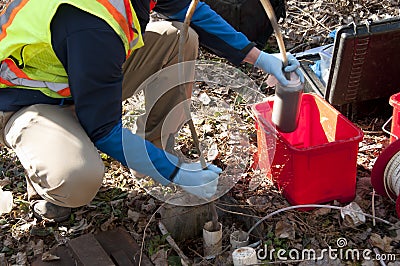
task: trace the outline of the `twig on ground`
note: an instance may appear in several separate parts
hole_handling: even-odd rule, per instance
[[[239,212],[230,211],[222,208],[218,206],[215,207],[222,211],[228,213],[239,215],[244,216],[256,218],[262,218],[262,217],[254,215],[247,214]]]
[[[156,214],[157,213],[158,213],[161,208],[167,203],[165,201],[164,203],[160,205],[152,215],[150,218],[150,219],[146,225],[143,231],[143,235],[142,240],[140,254],[139,261],[139,265],[141,265],[143,253],[144,245],[145,241],[146,231],[148,227],[154,218]]]
[[[190,265],[191,265],[191,263],[189,259],[183,252],[179,247],[171,236],[170,236],[168,231],[164,224],[161,221],[160,223],[159,221],[158,226],[163,236],[164,235],[168,235],[166,238],[167,241],[175,251],[181,259],[182,264],[183,266]]]
[[[373,215],[372,219],[373,224],[374,228],[376,224],[375,215],[375,189],[373,189],[371,203],[372,201],[372,217]]]
[[[203,261],[210,265],[214,265],[214,264],[210,262],[204,257],[195,250],[191,249],[193,248],[188,247],[188,249],[194,253],[196,254],[194,255],[196,255],[202,259],[202,263]]]
[[[319,21],[312,16],[312,15],[300,8],[296,6],[292,6],[297,9],[306,15],[310,18],[316,23],[323,27],[326,31],[327,30],[328,33],[332,31],[332,30],[327,27]]]

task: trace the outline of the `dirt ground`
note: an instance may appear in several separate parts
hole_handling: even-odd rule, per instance
[[[376,258],[380,254],[384,261],[370,260],[363,257],[356,260],[326,256],[318,261],[297,260],[293,261],[282,261],[274,251],[272,259],[262,261],[266,264],[272,263],[282,265],[400,265],[400,221],[396,214],[395,205],[391,200],[375,193],[370,183],[371,171],[378,156],[389,144],[389,136],[382,130],[382,126],[390,116],[391,107],[387,104],[380,112],[372,112],[350,120],[362,130],[364,136],[359,145],[357,160],[357,185],[355,198],[352,202],[357,204],[363,212],[369,215],[358,225],[352,224],[348,215],[344,220],[338,208],[347,206],[350,202],[342,203],[335,201],[326,204],[333,208],[318,208],[308,211],[289,210],[280,212],[290,205],[279,189],[275,186],[258,171],[251,167],[252,161],[248,162],[246,170],[232,189],[215,203],[223,226],[223,242],[224,252],[214,259],[206,260],[203,256],[203,245],[201,237],[194,237],[176,243],[195,265],[228,265],[232,264],[229,248],[229,234],[236,229],[248,230],[262,218],[274,212],[278,212],[261,223],[250,237],[252,242],[262,241],[257,249],[294,250],[299,251],[309,249],[319,251],[332,247],[344,252],[349,249],[362,251],[371,250],[371,257]],[[0,216],[0,265],[30,265],[33,260],[41,257],[45,260],[58,259],[48,252],[57,245],[63,245],[71,239],[87,233],[96,233],[122,226],[127,230],[141,247],[141,251],[157,265],[180,265],[180,260],[178,255],[161,234],[157,226],[159,219],[157,212],[163,203],[147,194],[145,190],[133,179],[129,170],[106,155],[101,154],[107,170],[101,189],[95,199],[89,205],[74,209],[68,221],[61,223],[39,221],[32,217],[27,199],[24,170],[13,151],[5,147],[1,147],[0,167],[1,171],[0,184],[3,190],[12,191],[14,198],[14,205],[11,212]],[[377,20],[400,15],[399,0],[364,1],[328,0],[300,1],[288,0],[287,5],[287,17],[281,24],[287,50],[293,53],[328,43],[328,34],[339,26],[351,23],[361,23],[366,19]],[[240,69],[258,84],[264,94],[270,95],[274,93],[273,89],[265,85],[266,74],[243,64]],[[247,124],[245,129],[248,133],[252,152],[257,150],[257,134],[254,121],[242,112]],[[203,59],[224,61],[202,49],[200,55]],[[275,38],[271,37],[267,48],[269,52],[278,52]],[[189,140],[183,139],[180,146],[186,153],[190,153]],[[8,1],[0,0],[0,9]],[[218,141],[219,133],[213,133],[213,137]],[[224,164],[223,158],[216,161],[218,163]],[[210,94],[218,93],[202,89]],[[256,187],[253,180],[259,180]]]

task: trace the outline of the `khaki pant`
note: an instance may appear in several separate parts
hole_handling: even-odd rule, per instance
[[[68,107],[55,105],[38,104],[26,107],[14,113],[6,112],[0,112],[0,141],[4,144],[13,149],[27,172],[29,181],[41,197],[57,205],[68,207],[78,207],[89,203],[95,196],[102,183],[104,172],[104,166],[96,148],[88,137],[76,118],[73,106]],[[149,24],[144,37],[145,46],[134,52],[124,65],[123,99],[130,97],[139,86],[143,82],[154,73],[178,62],[178,46],[181,23],[161,21]],[[146,122],[146,138],[155,142],[161,138],[161,126],[165,117],[180,101],[180,91],[174,89],[163,96],[157,103]],[[185,60],[195,60],[198,52],[198,37],[191,29],[185,44],[184,55]],[[186,92],[190,92],[192,86],[186,85]],[[149,94],[157,94],[156,87]],[[175,121],[177,125],[183,121]]]

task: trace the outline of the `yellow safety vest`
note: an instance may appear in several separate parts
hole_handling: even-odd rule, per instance
[[[55,98],[65,98],[71,96],[66,71],[52,49],[50,26],[53,17],[58,7],[62,4],[69,4],[98,17],[102,19],[110,25],[123,41],[127,57],[134,50],[144,45],[139,23],[135,12],[129,0],[57,0],[48,1],[38,0],[13,0],[0,14],[0,89],[7,87],[40,90],[46,95]]]

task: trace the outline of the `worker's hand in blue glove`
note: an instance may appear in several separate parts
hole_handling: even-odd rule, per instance
[[[285,77],[283,71],[287,72],[291,72],[295,71],[296,74],[300,77],[300,81],[304,84],[304,76],[299,68],[300,64],[298,60],[291,54],[287,52],[288,64],[283,70],[283,62],[281,54],[269,54],[262,51],[261,52],[256,61],[254,65],[255,66],[263,70],[263,71],[272,75],[284,86],[288,86],[288,81]]]
[[[211,198],[216,192],[218,183],[218,179],[219,175],[223,170],[218,167],[209,163],[206,169],[203,170],[200,163],[183,163],[180,167],[180,169],[173,180],[173,182],[180,186],[184,190],[201,198]]]

